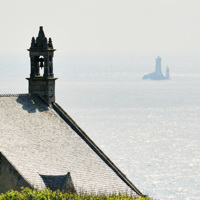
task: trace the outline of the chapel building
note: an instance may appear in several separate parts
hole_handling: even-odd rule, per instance
[[[55,50],[53,46],[51,38],[47,39],[41,26],[37,38],[32,37],[31,47],[27,50],[29,51],[31,67],[30,70],[30,77],[28,78],[29,88],[28,94],[18,94],[0,95],[0,193],[10,190],[20,190],[22,186],[25,187],[42,189],[47,188],[69,192],[106,193],[126,193],[138,196],[144,196],[133,184],[116,166],[61,107],[55,100],[55,83],[56,79],[53,72],[53,59]]]

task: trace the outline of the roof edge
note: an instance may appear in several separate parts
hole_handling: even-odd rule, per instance
[[[19,94],[0,94],[0,97],[13,97],[24,96],[28,96],[30,94],[26,93],[23,93]]]
[[[55,103],[53,103],[52,106],[53,108],[66,123],[82,138],[92,149],[116,174],[138,195],[144,197],[145,197],[137,188],[119,169],[105,154],[88,136],[75,122],[62,108],[59,104]]]

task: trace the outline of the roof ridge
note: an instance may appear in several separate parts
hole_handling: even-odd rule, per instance
[[[19,94],[0,94],[0,97],[13,97],[24,96],[28,96],[28,93],[21,93]]]
[[[52,106],[53,108],[68,125],[84,140],[92,149],[115,173],[135,192],[140,196],[145,197],[131,181],[127,178],[125,174],[123,174],[120,170],[106,155],[90,138],[75,122],[62,108],[58,103],[53,103]]]

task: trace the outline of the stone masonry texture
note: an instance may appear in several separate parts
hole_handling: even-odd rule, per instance
[[[133,190],[100,158],[78,134],[56,113],[54,109],[45,104],[39,96],[27,95],[10,95],[6,96],[0,96],[0,152],[5,156],[7,160],[11,161],[12,165],[31,186],[41,189],[47,186],[42,178],[43,176],[60,177],[65,176],[70,172],[70,180],[77,191],[101,193],[115,193],[122,192],[135,194]],[[0,185],[3,180],[0,180]]]

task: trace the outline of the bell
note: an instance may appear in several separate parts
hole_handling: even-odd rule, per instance
[[[41,69],[45,66],[43,65],[44,59],[43,58],[39,58],[39,66]]]

